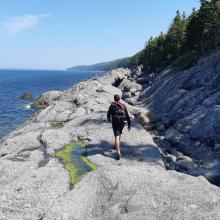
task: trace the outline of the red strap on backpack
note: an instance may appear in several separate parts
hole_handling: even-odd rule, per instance
[[[120,107],[125,111],[124,105],[118,101],[116,102],[114,102],[116,106],[118,105]]]

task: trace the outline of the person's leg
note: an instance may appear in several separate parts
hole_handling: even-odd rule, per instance
[[[116,121],[113,121],[112,125],[115,138],[115,148],[117,152],[118,156],[117,155],[117,159],[120,159],[121,158],[120,145],[120,137],[122,132],[121,131],[121,127],[118,121],[114,120]]]
[[[115,137],[115,147],[118,154],[121,155],[120,150],[120,136],[118,135],[116,136]]]
[[[120,143],[123,127],[124,129],[124,123],[122,123],[119,128],[119,134],[120,132],[119,139],[119,153],[120,151]]]

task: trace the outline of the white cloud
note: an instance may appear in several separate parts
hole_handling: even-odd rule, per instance
[[[24,31],[25,30],[33,27],[39,23],[41,19],[47,17],[51,15],[47,14],[43,14],[39,15],[29,14],[31,15],[26,15],[22,16],[12,17],[7,21],[4,22],[0,24],[0,31],[3,33],[12,35],[13,34]]]

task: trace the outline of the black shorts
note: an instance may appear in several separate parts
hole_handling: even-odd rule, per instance
[[[120,121],[114,120],[112,122],[112,126],[114,134],[114,136],[121,136],[122,132],[123,129],[125,124],[124,121]]]

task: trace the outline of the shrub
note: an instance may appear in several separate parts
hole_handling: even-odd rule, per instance
[[[199,58],[200,58],[198,54],[195,52],[190,52],[185,54],[181,56],[179,56],[176,60],[175,62],[174,60],[173,66],[178,68],[182,70],[184,70],[196,65]]]

